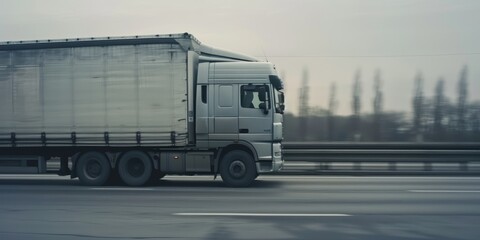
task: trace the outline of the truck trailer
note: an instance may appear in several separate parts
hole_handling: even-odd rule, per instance
[[[0,42],[0,173],[47,173],[47,161],[59,161],[58,174],[78,178],[82,184],[93,186],[103,185],[118,177],[127,185],[140,186],[169,174],[184,175],[207,174],[215,176],[219,174],[227,186],[238,187],[248,186],[262,173],[279,171],[283,165],[282,151],[284,102],[283,83],[272,64],[246,55],[218,49],[203,44],[189,33],[143,36],[91,38]]]

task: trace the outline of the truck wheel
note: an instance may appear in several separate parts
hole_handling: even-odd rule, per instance
[[[129,151],[122,155],[119,161],[118,166],[118,171],[119,175],[123,182],[130,186],[139,186],[143,185],[149,181],[152,175],[153,168],[151,159],[144,153],[140,151]]]
[[[86,152],[80,156],[76,164],[76,171],[80,181],[83,185],[96,186],[104,185],[110,177],[111,172],[111,168],[107,158],[104,154],[97,152]]]
[[[228,153],[222,158],[219,169],[221,177],[226,185],[232,187],[244,187],[248,186],[253,183],[257,175],[255,163],[253,157],[248,153],[244,151],[240,150],[235,150]]]

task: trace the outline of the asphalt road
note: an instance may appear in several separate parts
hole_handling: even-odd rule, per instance
[[[480,239],[480,177],[364,177],[276,176],[261,176],[253,187],[237,189],[223,187],[221,181],[208,176],[190,177],[169,176],[155,185],[142,188],[133,188],[122,186],[88,187],[79,185],[78,181],[51,175],[0,175],[0,239],[47,239],[51,240],[60,239],[423,239]]]

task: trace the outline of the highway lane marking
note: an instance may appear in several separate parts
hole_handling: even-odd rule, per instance
[[[433,182],[442,181],[462,181],[460,182],[469,181],[467,182],[480,180],[480,177],[471,176],[463,177],[441,176],[369,176],[305,176],[299,175],[295,176],[281,175],[262,175],[257,179],[262,180],[278,180],[287,182],[310,181],[333,180],[367,180],[365,181],[374,180],[388,180],[395,181],[400,180],[417,181],[429,181]],[[32,174],[0,174],[0,180],[48,180],[65,181],[70,180],[70,176],[61,176],[50,174],[40,174],[36,175]],[[202,181],[213,181],[213,176],[205,175],[201,176],[166,176],[163,180],[180,180],[193,181],[197,180]],[[216,181],[222,181],[218,177]]]
[[[0,174],[0,178],[52,178],[59,179],[66,178],[70,179],[70,176],[62,176],[46,174],[39,174],[35,175],[29,174]]]
[[[353,215],[345,214],[339,214],[335,213],[329,214],[311,214],[291,213],[173,213],[173,215],[180,216],[235,216],[239,216],[243,217],[247,216],[256,217],[348,217]]]
[[[291,180],[317,180],[326,179],[326,180],[330,179],[351,180],[386,180],[384,179],[391,180],[419,180],[446,181],[444,180],[453,181],[451,180],[458,181],[463,181],[480,180],[480,178],[472,176],[462,177],[440,176],[300,176],[302,175],[296,176],[292,176],[284,175],[286,176],[276,175],[277,176],[271,175],[260,175],[258,179],[263,179],[268,180],[266,179]]]
[[[116,191],[151,191],[155,189],[150,188],[90,188],[90,190],[99,190]]]
[[[342,176],[307,176],[299,174],[300,175],[260,175],[259,178],[264,179],[313,179],[311,180],[320,179],[406,179],[439,180],[476,180],[480,179],[480,177],[472,176],[461,177],[457,176],[348,176],[350,175]],[[50,178],[55,180],[59,180],[70,179],[70,176],[59,176],[55,174],[0,174],[0,179],[7,179],[15,178],[19,179],[24,178]],[[193,179],[213,179],[213,175],[182,176],[168,175],[164,179],[184,179],[188,180]]]
[[[340,179],[344,180],[351,179],[364,179],[373,180],[378,179],[382,180],[384,179],[405,180],[403,179],[420,180],[480,180],[480,177],[471,176],[463,177],[441,176],[379,176],[328,176],[296,175],[260,175],[257,179],[264,180],[270,179],[281,180],[308,180],[331,179]],[[167,175],[164,179],[172,179],[170,180],[179,179],[190,180],[201,179],[212,180],[213,176],[208,175],[188,176],[183,176]]]
[[[480,190],[408,190],[408,192],[419,193],[480,193]]]

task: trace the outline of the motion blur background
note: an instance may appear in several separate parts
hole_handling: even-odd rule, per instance
[[[255,56],[260,59],[275,63],[280,74],[286,82],[287,112],[285,123],[285,141],[480,141],[480,31],[478,27],[480,2],[465,0],[361,0],[322,1],[318,0],[262,0],[258,1],[196,0],[161,1],[153,0],[133,1],[125,0],[0,0],[0,41],[136,35],[189,32],[206,44]]]

